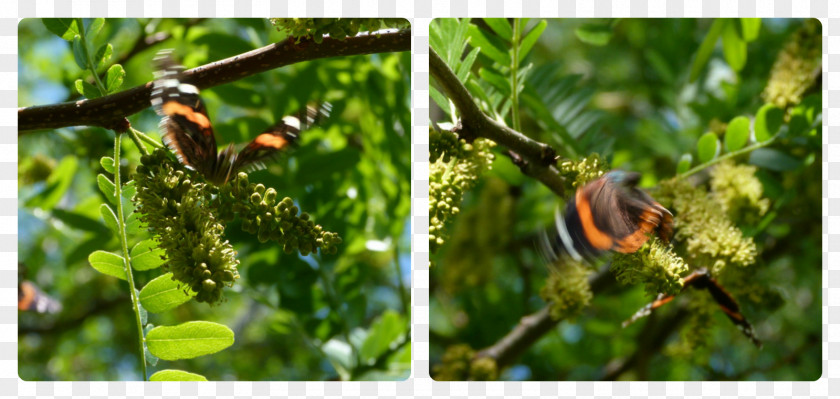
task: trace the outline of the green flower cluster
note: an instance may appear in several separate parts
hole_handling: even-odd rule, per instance
[[[822,38],[821,25],[819,21],[815,19],[805,20],[802,27],[794,33],[777,57],[771,70],[769,81],[762,94],[762,99],[766,102],[772,103],[783,109],[801,103],[803,93],[815,83],[821,71]]]
[[[213,197],[217,190],[211,185],[191,180],[187,172],[182,165],[170,159],[166,151],[159,149],[152,154],[143,156],[135,177],[138,192],[134,198],[140,218],[157,238],[167,255],[166,267],[173,273],[173,279],[183,283],[196,293],[195,299],[200,302],[217,303],[222,299],[222,287],[231,285],[238,276],[236,253],[229,242],[223,239],[224,226],[214,214]]]
[[[441,363],[434,366],[432,372],[434,379],[438,381],[461,381],[470,380],[483,381],[498,380],[498,367],[494,359],[487,357],[475,358],[476,352],[467,344],[456,344],[448,347],[442,357]]]
[[[590,304],[593,296],[588,278],[592,271],[583,264],[571,260],[561,265],[552,266],[552,271],[540,292],[541,297],[549,304],[551,317],[555,320],[559,320],[573,317]]]
[[[609,268],[621,284],[634,284],[643,283],[648,294],[652,296],[662,293],[673,295],[678,294],[684,285],[680,275],[688,271],[688,266],[684,260],[674,252],[672,247],[663,243],[658,237],[653,237],[639,250],[630,254],[616,253]]]
[[[335,233],[324,231],[322,227],[311,221],[308,214],[301,213],[289,197],[278,201],[276,190],[248,182],[247,174],[241,173],[231,182],[220,187],[202,182],[200,176],[194,175],[178,162],[170,158],[166,150],[158,149],[152,154],[143,156],[136,175],[137,193],[134,198],[140,218],[157,237],[168,258],[166,266],[176,280],[181,282],[194,291],[198,302],[218,303],[222,298],[222,287],[231,286],[238,277],[236,253],[229,242],[224,239],[225,223],[230,222],[237,214],[243,219],[242,226],[245,231],[256,235],[261,242],[277,241],[287,254],[296,251],[305,256],[319,248],[325,253],[335,253],[341,238]]]
[[[580,160],[564,160],[558,165],[560,174],[565,178],[566,182],[565,190],[569,193],[573,193],[578,188],[604,175],[609,169],[605,162],[601,158],[599,154],[594,153]]]
[[[324,34],[328,34],[333,38],[341,40],[345,38],[354,36],[361,32],[373,32],[384,28],[406,29],[410,28],[409,20],[398,18],[282,18],[270,18],[271,23],[279,30],[284,30],[289,36],[299,39],[303,37],[311,38],[317,43],[321,43]]]
[[[450,246],[442,262],[445,266],[444,290],[454,292],[462,288],[483,285],[491,279],[494,261],[501,252],[505,251],[511,241],[515,215],[514,202],[507,183],[501,179],[492,177],[486,179],[479,194],[478,203],[464,211],[452,227]]]
[[[455,133],[445,131],[436,133],[430,128],[430,149],[434,148],[437,158],[430,158],[429,214],[430,218],[430,250],[434,252],[443,245],[448,237],[446,226],[460,211],[460,203],[465,192],[475,186],[478,179],[483,172],[490,169],[495,156],[491,151],[495,143],[489,140],[479,138],[468,144],[464,139],[459,139]],[[445,148],[444,144],[450,145]]]
[[[442,357],[441,362],[433,367],[433,378],[438,381],[463,381],[468,379],[472,360],[475,355],[475,351],[467,344],[456,344],[448,347]]]
[[[338,234],[326,231],[310,219],[310,215],[305,212],[298,214],[299,210],[291,198],[286,197],[279,201],[275,188],[267,188],[262,184],[249,183],[247,174],[240,172],[236,178],[229,183],[219,188],[218,198],[221,219],[228,221],[233,220],[235,213],[243,219],[242,226],[243,230],[256,235],[260,242],[275,241],[282,245],[285,253],[289,254],[297,251],[304,257],[320,248],[323,253],[334,254],[337,250],[336,246],[342,242]]]
[[[702,187],[695,187],[683,180],[671,179],[660,182],[660,187],[657,197],[664,206],[675,211],[674,222],[676,232],[675,240],[686,244],[688,255],[687,260],[693,265],[708,265],[714,275],[719,274],[725,266],[732,264],[743,267],[753,264],[757,255],[757,248],[752,238],[745,237],[721,209],[720,203],[715,199],[715,195]]]
[[[752,225],[756,224],[769,209],[770,203],[769,199],[763,197],[763,187],[760,181],[756,178],[755,174],[757,167],[750,165],[738,165],[731,161],[723,161],[711,170],[710,188],[714,197],[731,220],[737,223]]]

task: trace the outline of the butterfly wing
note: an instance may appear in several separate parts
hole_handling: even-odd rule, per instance
[[[266,162],[274,158],[296,143],[301,132],[309,128],[329,116],[332,107],[328,102],[317,106],[307,106],[295,115],[284,116],[277,124],[270,127],[261,133],[243,148],[235,158],[231,170],[234,174],[240,170],[248,172],[264,168]]]
[[[154,82],[151,98],[155,111],[163,117],[160,124],[164,144],[173,152],[181,163],[196,170],[212,181],[216,171],[217,149],[214,133],[206,109],[199,95],[199,90],[193,85],[181,82],[183,67],[174,63],[171,57],[171,50],[163,50],[154,58],[158,69],[157,78]]]

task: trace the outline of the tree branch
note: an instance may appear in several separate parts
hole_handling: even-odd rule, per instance
[[[556,160],[556,153],[551,146],[531,139],[523,134],[500,123],[485,114],[481,111],[468,91],[449,67],[434,50],[430,48],[430,72],[441,87],[446,95],[460,112],[462,129],[459,133],[461,137],[468,138],[483,137],[505,146],[519,156],[522,162],[518,164],[524,173],[540,181],[561,197],[566,196],[562,184],[563,180],[555,166]]]
[[[499,370],[510,364],[545,334],[552,330],[561,320],[555,320],[550,317],[550,304],[535,313],[524,317],[520,321],[509,333],[493,345],[478,352],[475,358],[488,357],[494,359]],[[612,285],[615,281],[610,272],[608,267],[604,267],[601,271],[591,276],[589,280],[591,291],[595,294],[601,293]]]
[[[303,40],[296,44],[293,38],[189,70],[184,73],[184,82],[192,84],[201,89],[206,89],[280,67],[300,62],[330,57],[360,55],[377,53],[409,51],[411,47],[411,32],[407,30],[376,35],[365,35],[339,40],[325,37],[320,45],[310,40]],[[123,124],[126,117],[149,107],[152,81],[144,85],[95,99],[49,105],[20,108],[18,112],[19,136],[36,129],[52,129],[71,126],[96,126],[110,129]]]

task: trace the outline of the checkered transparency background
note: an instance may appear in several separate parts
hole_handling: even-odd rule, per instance
[[[5,0],[0,8],[0,396],[40,397],[253,397],[378,397],[484,396],[673,397],[835,397],[840,396],[840,264],[830,260],[840,260],[840,135],[840,2],[829,0],[520,0],[514,1],[492,0],[307,0],[154,0],[125,2],[109,0]],[[154,383],[132,382],[23,382],[17,376],[16,244],[17,170],[16,144],[17,20],[24,17],[71,17],[78,17],[350,17],[403,17],[411,20],[413,28],[413,146],[413,261],[412,288],[413,306],[413,375],[404,382],[266,382]],[[824,137],[823,229],[824,233],[823,292],[823,378],[814,382],[493,382],[436,382],[429,379],[428,220],[428,25],[433,17],[465,17],[486,17],[817,17],[823,21],[823,59]],[[834,228],[828,226],[835,219]]]

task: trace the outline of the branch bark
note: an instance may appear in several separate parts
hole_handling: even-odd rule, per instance
[[[461,114],[462,137],[468,138],[481,137],[489,139],[506,147],[520,157],[521,161],[518,165],[523,173],[538,180],[544,184],[559,196],[564,197],[563,179],[555,166],[556,160],[556,152],[551,146],[531,139],[523,134],[498,122],[482,112],[468,91],[449,67],[433,49],[429,48],[430,56],[430,72],[448,97],[454,104]]]
[[[411,31],[399,31],[398,32],[359,36],[339,40],[325,37],[321,44],[316,44],[312,41],[303,40],[296,44],[292,38],[238,55],[189,70],[184,73],[184,82],[192,84],[201,89],[206,89],[280,67],[300,62],[324,58],[380,53],[409,51],[411,47]],[[21,108],[18,111],[19,136],[36,129],[52,129],[71,126],[96,126],[110,129],[124,124],[125,118],[150,106],[150,98],[152,81],[143,85],[110,95],[90,100]]]
[[[509,365],[544,335],[552,330],[561,320],[555,320],[550,317],[550,304],[535,313],[523,317],[520,321],[508,334],[491,346],[481,350],[476,354],[476,358],[487,357],[494,359],[499,370]],[[615,281],[607,266],[597,273],[591,276],[589,280],[591,290],[595,296],[604,291],[612,285]]]

